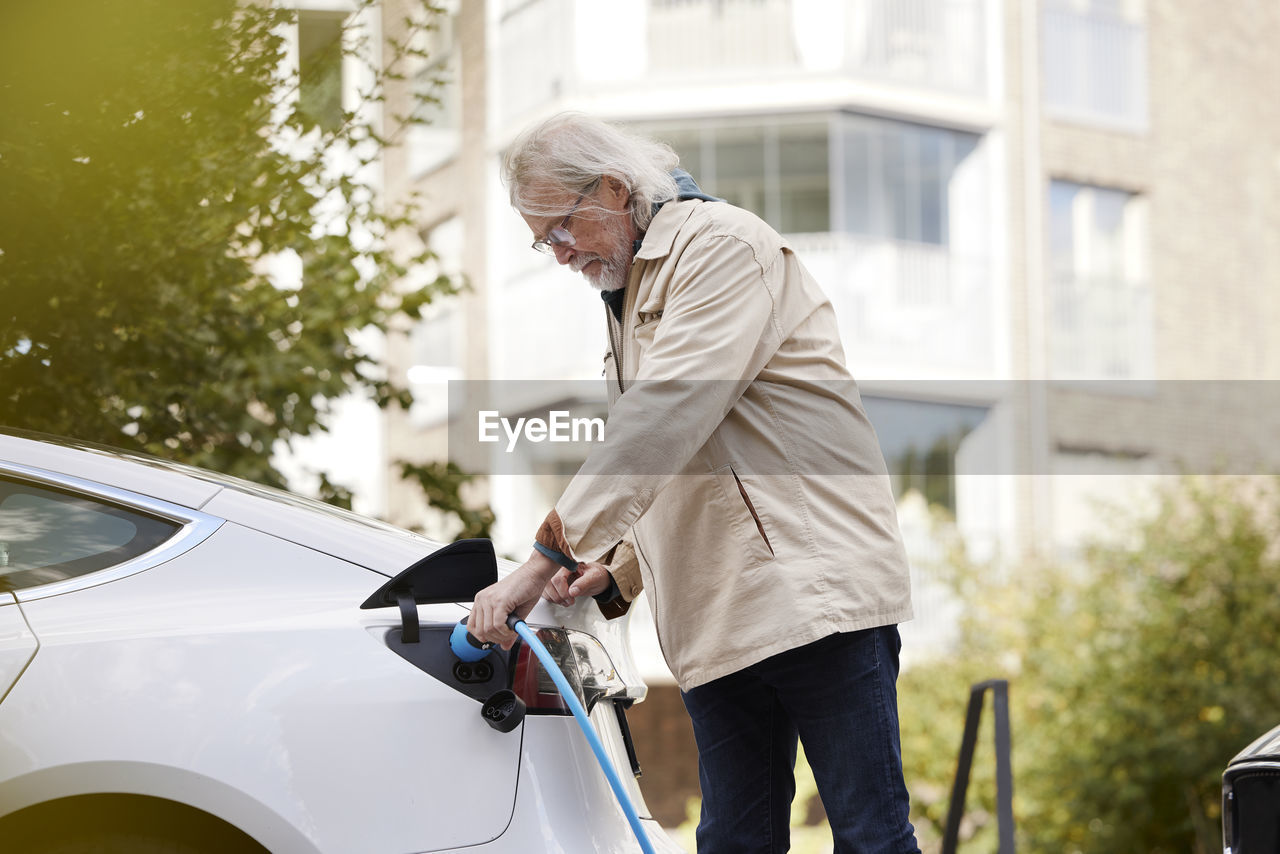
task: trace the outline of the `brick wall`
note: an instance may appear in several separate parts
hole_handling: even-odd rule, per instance
[[[699,796],[696,746],[690,721],[676,685],[650,685],[646,700],[626,712],[643,775],[640,780],[641,790],[654,818],[665,827],[675,827],[685,821],[688,801]]]

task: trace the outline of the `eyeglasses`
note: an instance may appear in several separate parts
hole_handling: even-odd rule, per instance
[[[585,191],[580,193],[569,212],[558,226],[551,229],[543,239],[535,240],[532,244],[532,248],[544,254],[554,254],[556,247],[573,247],[576,242],[574,237],[567,229],[568,224],[586,194]]]

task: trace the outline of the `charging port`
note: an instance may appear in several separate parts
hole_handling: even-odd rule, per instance
[[[472,663],[459,661],[454,664],[452,670],[454,678],[460,683],[481,683],[489,681],[493,675],[492,665],[487,661],[483,660]]]

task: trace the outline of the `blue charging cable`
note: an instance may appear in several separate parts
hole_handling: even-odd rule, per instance
[[[605,749],[589,719],[587,713],[550,653],[524,621],[517,619],[511,619],[507,622],[530,647],[554,682],[586,737],[643,851],[647,854],[654,854],[654,849],[621,780],[606,753]]]
[[[507,623],[529,646],[550,676],[583,732],[621,807],[644,853],[655,854],[655,850],[625,789],[622,781],[605,751],[604,747],[580,701],[550,653],[525,622],[513,616],[508,618]],[[473,661],[488,654],[488,645],[482,645],[466,632],[465,620],[456,625],[449,644],[460,659]]]

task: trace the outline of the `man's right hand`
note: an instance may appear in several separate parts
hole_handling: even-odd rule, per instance
[[[546,585],[542,594],[544,599],[563,606],[571,606],[579,596],[593,596],[602,592],[609,588],[611,579],[607,568],[601,563],[581,563],[581,572],[572,572],[567,569],[560,569]]]
[[[513,615],[523,620],[533,608],[539,598],[539,590],[546,587],[559,565],[552,560],[534,549],[527,561],[514,571],[476,594],[467,624],[469,632],[480,641],[496,643],[504,649],[510,649],[519,637],[506,623],[508,617]]]

